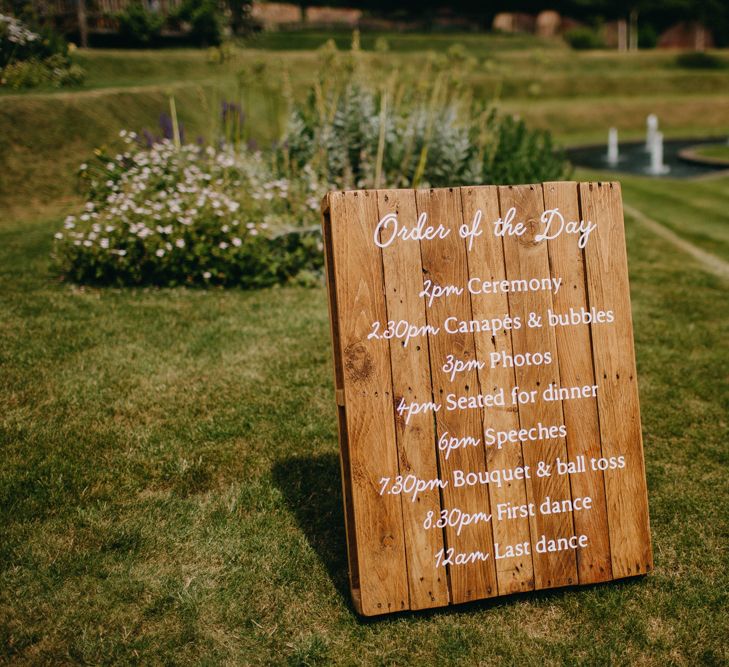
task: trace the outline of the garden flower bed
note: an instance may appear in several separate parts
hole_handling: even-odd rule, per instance
[[[63,230],[56,233],[55,256],[60,272],[70,280],[83,283],[116,284],[263,286],[295,279],[306,280],[317,273],[322,266],[321,243],[318,228],[318,180],[306,169],[296,181],[273,177],[260,153],[192,144],[176,145],[172,140],[160,139],[147,148],[134,132],[120,132],[126,150],[113,156],[98,150],[92,163],[81,165],[80,178],[89,195],[82,213],[66,217]]]

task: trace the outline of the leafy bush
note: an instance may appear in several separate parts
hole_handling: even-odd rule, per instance
[[[549,132],[529,129],[523,120],[508,116],[501,118],[493,115],[490,121],[492,140],[488,142],[485,148],[481,182],[493,184],[519,184],[559,180],[567,177],[571,169],[562,150],[555,146]]]
[[[37,31],[32,30],[26,25],[14,17],[0,14],[0,84],[15,89],[28,88],[46,84],[58,87],[63,86],[80,84],[85,77],[85,72],[80,66],[71,62],[67,43],[56,33],[48,28]]]
[[[141,46],[149,45],[159,38],[164,22],[164,17],[158,13],[150,11],[140,2],[132,2],[117,16],[120,36],[128,43]]]
[[[218,10],[218,6],[215,0],[184,0],[177,13],[177,18],[190,24],[190,38],[197,43],[204,46],[215,46],[221,43],[223,35],[223,20]]]
[[[84,283],[123,285],[215,285],[259,287],[296,279],[303,280],[319,272],[322,265],[321,242],[318,232],[318,182],[308,170],[295,182],[272,177],[261,155],[189,144],[178,148],[166,138],[146,149],[134,133],[122,132],[127,150],[113,157],[99,151],[91,164],[81,166],[80,176],[89,198],[81,215],[67,217],[63,231],[57,232],[54,253],[59,271],[69,280]],[[314,222],[314,229],[304,226]]]
[[[587,27],[578,27],[567,31],[564,35],[564,38],[573,49],[580,50],[587,50],[600,49],[605,47],[604,41],[598,31]]]
[[[1,83],[13,89],[19,89],[35,87],[42,85],[50,85],[57,87],[80,85],[85,78],[85,70],[76,64],[66,65],[64,61],[59,62],[58,57],[54,56],[43,61],[33,60],[13,62],[5,67],[0,78]]]
[[[641,49],[654,49],[657,45],[659,36],[654,26],[648,23],[643,23],[640,24],[638,31],[638,44]]]
[[[453,183],[471,182],[477,179],[476,151],[469,141],[469,128],[458,124],[456,110],[448,105],[432,110],[422,107],[403,113],[392,111],[381,114],[377,112],[382,101],[372,92],[353,84],[345,89],[344,94],[334,103],[331,121],[321,118],[317,113],[315,100],[311,97],[307,105],[293,112],[282,149],[298,169],[310,164],[321,174],[322,179],[340,188],[355,187],[375,187],[380,129],[384,133],[384,150],[381,159],[382,182],[394,187],[404,186],[416,181],[438,186],[449,180]]]
[[[696,51],[692,52],[687,52],[679,54],[676,58],[676,66],[688,69],[721,69],[726,67],[726,63],[716,55],[701,51]]]
[[[371,68],[358,49],[356,39],[350,52],[339,52],[332,41],[319,50],[320,65],[314,84],[305,102],[292,108],[283,141],[276,147],[277,162],[283,174],[294,174],[305,166],[315,171],[321,182],[340,189],[384,187],[432,187],[485,183],[515,183],[558,179],[568,174],[569,166],[562,152],[557,151],[547,133],[529,129],[522,121],[501,117],[482,103],[473,101],[472,90],[467,84],[469,69],[477,69],[478,63],[456,44],[446,55],[429,54],[418,66],[418,73],[404,73],[399,68],[389,72]]]
[[[308,104],[292,112],[285,140],[279,148],[279,164],[289,164],[294,170],[309,166],[317,172],[321,180],[341,189],[351,188],[441,186],[486,183],[510,184],[559,179],[567,174],[569,167],[563,153],[557,150],[547,132],[530,130],[523,121],[484,110],[472,115],[459,113],[458,104],[445,99],[439,104],[428,103],[390,109],[382,96],[353,82],[333,102],[323,117],[315,95],[310,96]]]

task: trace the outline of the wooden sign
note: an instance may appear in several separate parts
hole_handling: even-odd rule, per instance
[[[351,589],[356,610],[364,616],[436,607],[519,592],[598,582],[645,574],[653,568],[620,187],[618,183],[554,182],[541,185],[332,192],[323,200],[323,223],[335,368],[336,396]]]

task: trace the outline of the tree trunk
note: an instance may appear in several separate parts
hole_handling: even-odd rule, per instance
[[[638,51],[638,10],[634,9],[630,11],[629,21],[630,19],[629,49],[631,51]]]
[[[80,45],[81,47],[86,48],[88,47],[88,29],[86,13],[86,7],[85,0],[77,0],[77,15]]]

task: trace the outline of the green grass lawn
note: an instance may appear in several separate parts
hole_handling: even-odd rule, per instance
[[[323,289],[280,288],[261,291],[84,289],[58,283],[49,266],[50,238],[59,222],[55,219],[0,225],[0,278],[1,330],[0,497],[3,537],[0,543],[0,659],[23,663],[328,664],[727,664],[728,506],[729,312],[726,284],[630,219],[627,231],[650,506],[656,570],[647,578],[586,588],[533,594],[440,611],[364,621],[353,612],[348,593],[327,308]],[[729,228],[726,179],[689,184],[633,179],[624,182],[626,200],[692,238]]]
[[[709,180],[662,181],[650,178],[628,177],[622,179],[623,193],[627,200],[647,215],[669,228],[680,236],[706,251],[720,257],[729,263],[729,177],[713,178]]]
[[[513,51],[537,48],[541,49],[568,50],[566,45],[561,39],[547,39],[529,35],[521,35],[447,32],[439,33],[416,33],[364,31],[360,34],[361,49],[374,50],[379,41],[385,40],[389,52],[398,53],[424,52],[429,50],[444,51],[456,45],[464,46],[471,54],[481,57],[504,51]],[[352,41],[352,30],[336,30],[326,31],[310,30],[298,31],[271,31],[258,33],[244,41],[251,48],[283,51],[296,50],[309,50],[319,48],[329,40],[333,40],[339,49],[348,49]]]
[[[729,145],[706,145],[708,146],[703,146],[696,149],[696,153],[701,156],[723,160],[727,161],[729,164]]]

